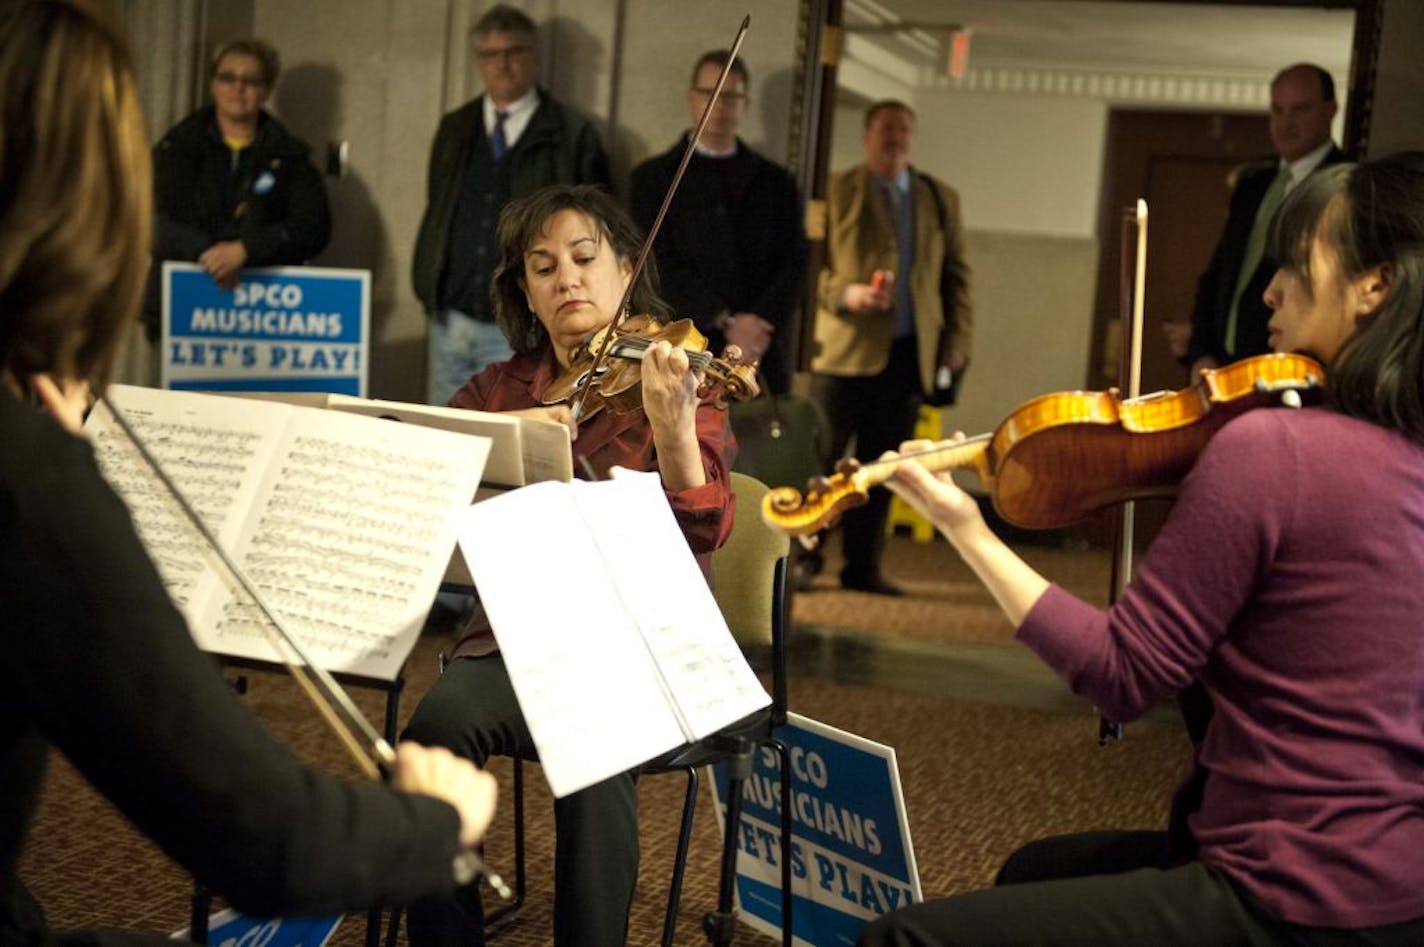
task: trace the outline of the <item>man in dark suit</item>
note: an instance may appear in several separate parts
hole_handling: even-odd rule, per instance
[[[472,28],[472,49],[486,92],[442,118],[432,147],[428,176],[428,202],[418,231],[412,266],[413,286],[431,320],[428,339],[427,401],[441,406],[474,374],[490,364],[510,358],[512,349],[494,320],[489,294],[498,215],[506,203],[552,184],[598,184],[606,187],[611,182],[607,158],[596,130],[587,117],[554,99],[538,82],[540,68],[535,23],[521,10],[502,2],[489,8]]]
[[[1297,64],[1280,71],[1271,83],[1270,134],[1278,160],[1246,169],[1233,190],[1226,225],[1206,272],[1200,278],[1193,312],[1191,336],[1183,362],[1191,366],[1192,374],[1269,351],[1266,325],[1271,314],[1261,297],[1276,268],[1262,253],[1270,220],[1284,195],[1314,170],[1346,158],[1330,138],[1331,123],[1337,111],[1333,81],[1328,72],[1313,64]]]

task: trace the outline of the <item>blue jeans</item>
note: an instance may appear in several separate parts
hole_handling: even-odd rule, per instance
[[[427,379],[427,402],[434,405],[445,405],[453,394],[472,376],[491,364],[509,359],[514,354],[503,334],[495,323],[480,321],[459,310],[447,309],[436,313],[429,325]]]

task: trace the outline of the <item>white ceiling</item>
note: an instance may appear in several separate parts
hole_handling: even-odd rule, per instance
[[[945,30],[876,33],[875,28],[894,23],[957,25],[971,28],[970,68],[1011,66],[1143,69],[1218,73],[1245,77],[1269,75],[1282,66],[1299,61],[1313,61],[1332,71],[1343,85],[1348,69],[1354,11],[1326,10],[1319,6],[1287,7],[1229,3],[1103,2],[1099,0],[847,0],[844,19],[848,30],[904,58],[929,62]]]

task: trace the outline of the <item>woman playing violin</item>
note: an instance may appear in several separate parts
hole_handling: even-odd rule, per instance
[[[453,406],[549,418],[570,425],[580,466],[601,479],[612,466],[659,472],[670,505],[692,549],[703,560],[727,538],[733,517],[729,474],[732,442],[726,411],[699,394],[700,374],[690,369],[687,353],[662,341],[651,344],[641,364],[642,410],[620,413],[606,409],[576,425],[568,404],[542,406],[544,391],[571,364],[571,353],[593,333],[611,323],[631,276],[641,237],[624,211],[601,189],[558,185],[508,204],[498,226],[499,257],[492,290],[498,320],[516,355],[475,375],[450,400]],[[623,945],[638,866],[636,794],[632,775],[624,774],[555,801],[557,852],[555,870],[555,943],[561,945]],[[534,758],[535,750],[487,623],[478,613],[456,647],[453,661],[418,707],[407,731],[408,737],[449,748],[480,763],[493,754]],[[410,906],[410,935],[415,945],[483,943],[482,917],[478,903],[464,907],[451,899],[435,899]],[[653,271],[645,268],[634,287],[630,302],[635,312],[660,314]],[[557,594],[558,576],[549,577],[551,593]]]
[[[1213,437],[1183,485],[1179,500],[1118,603],[1105,611],[1078,600],[1034,571],[990,532],[971,497],[916,463],[902,463],[891,487],[929,516],[993,593],[1026,644],[1112,719],[1130,720],[1164,698],[1187,691],[1206,712],[1188,721],[1196,747],[1192,776],[1177,794],[1168,832],[1107,832],[1044,839],[1011,855],[992,889],[919,905],[883,917],[861,933],[861,945],[1026,944],[1424,944],[1424,152],[1322,170],[1291,193],[1273,223],[1271,256],[1283,263],[1265,293],[1276,351],[1305,351],[1328,363],[1324,407],[1249,411]]]

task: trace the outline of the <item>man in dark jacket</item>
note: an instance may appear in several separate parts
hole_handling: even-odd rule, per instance
[[[1271,83],[1270,134],[1278,158],[1249,167],[1239,176],[1231,197],[1227,222],[1206,272],[1200,277],[1192,317],[1192,331],[1183,363],[1190,366],[1193,379],[1199,371],[1270,351],[1266,329],[1271,313],[1262,296],[1275,271],[1275,263],[1262,255],[1270,220],[1286,194],[1305,177],[1320,168],[1346,159],[1330,138],[1331,123],[1337,111],[1333,81],[1328,72],[1313,64],[1296,64],[1279,72]]]
[[[776,394],[789,390],[797,337],[795,317],[805,278],[806,254],[800,199],[794,179],[786,170],[751,150],[736,135],[748,103],[748,73],[740,58],[734,62],[654,245],[663,292],[677,316],[692,318],[718,355],[726,343],[737,343],[747,360],[758,359],[765,384]],[[632,173],[631,212],[645,230],[652,225],[685,151],[688,135],[684,135],[671,149],[640,164]],[[694,125],[700,118],[729,53],[714,50],[701,56],[695,65],[688,94],[689,111]]]
[[[330,220],[326,193],[319,173],[308,158],[308,147],[263,109],[280,68],[277,52],[257,39],[225,43],[215,52],[210,69],[211,105],[199,110],[172,128],[154,148],[155,260],[196,261],[225,289],[233,289],[243,267],[301,264],[321,251],[330,237]],[[143,315],[150,339],[159,333],[161,266],[154,265]]]
[[[539,67],[535,25],[521,10],[499,3],[485,13],[472,29],[474,51],[486,93],[443,117],[434,140],[429,166],[427,206],[418,231],[413,263],[413,287],[431,319],[426,393],[430,403],[443,405],[471,376],[489,364],[509,358],[513,352],[494,321],[488,286],[494,262],[495,228],[500,210],[509,201],[554,183],[609,185],[609,164],[596,131],[586,117],[559,103],[537,86]]]

